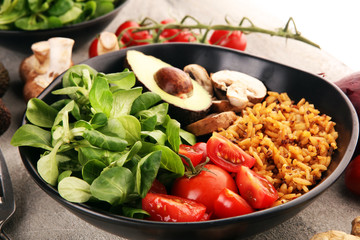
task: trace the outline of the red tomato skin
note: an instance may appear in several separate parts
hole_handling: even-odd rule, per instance
[[[184,144],[181,144],[179,150],[179,154],[183,155],[189,158],[191,161],[194,167],[203,162],[205,162],[206,158],[206,143],[200,142],[198,143],[197,143],[192,146]],[[188,166],[188,163],[182,158],[183,163],[187,166]]]
[[[197,40],[193,33],[187,30],[183,30],[181,31],[180,31],[178,35],[175,37],[171,39],[169,39],[169,42],[196,42]]]
[[[250,155],[240,148],[240,147],[218,133],[214,132],[210,138],[207,143],[207,154],[211,161],[215,164],[221,167],[229,172],[238,172],[242,165],[246,166],[250,168],[255,164],[255,158]]]
[[[247,45],[247,41],[245,35],[240,31],[232,31],[232,32],[229,36],[218,39],[218,42],[212,43],[218,45],[225,47],[231,48],[243,51],[245,50]]]
[[[159,180],[155,179],[149,191],[149,192],[156,193],[167,194],[167,190],[164,184],[162,184]]]
[[[345,171],[344,180],[345,180],[345,184],[348,190],[357,195],[360,195],[360,155],[359,155],[356,157],[350,162]]]
[[[142,200],[142,208],[150,214],[149,220],[157,221],[170,222],[188,222],[201,221],[206,220],[207,217],[205,216],[206,208],[204,205],[191,200],[175,196],[162,194],[153,193],[149,192]]]
[[[239,190],[240,195],[255,209],[264,209],[272,206],[272,205],[278,198],[278,194],[276,190],[272,184],[264,177],[258,174],[252,170],[245,166],[241,166],[241,167],[236,177],[236,183]]]
[[[226,218],[231,217],[238,216],[251,213],[254,212],[253,208],[248,204],[244,198],[243,198],[238,194],[226,188],[224,189],[223,189],[214,203],[214,215],[218,218]]]
[[[227,30],[215,30],[212,34],[209,39],[209,43],[214,45],[215,43],[215,45],[219,43],[222,39],[226,38],[226,36],[231,32]]]
[[[196,201],[205,205],[207,209],[207,213],[213,213],[213,208],[214,202],[220,193],[224,188],[228,188],[234,192],[238,192],[234,179],[230,175],[230,174],[221,168],[213,164],[207,164],[204,166],[207,170],[202,171],[194,177],[190,178],[184,176],[175,180],[171,191],[173,195]]]
[[[161,33],[160,36],[171,41],[171,39],[181,31],[180,29],[174,29],[166,28],[168,29],[164,29]],[[160,23],[164,25],[171,23],[175,23],[176,21],[173,19],[165,19],[160,22]]]
[[[126,44],[130,41],[132,33],[137,27],[141,27],[140,26],[137,22],[128,20],[122,23],[117,29],[115,33],[116,36],[118,36],[122,33],[123,33],[122,37],[121,38],[120,40],[125,44]],[[125,29],[129,29],[124,32],[124,33],[123,32]]]
[[[98,41],[99,41],[97,37],[92,41],[92,42],[89,48],[89,57],[91,58],[97,56],[98,56],[98,51],[97,49],[98,45]]]

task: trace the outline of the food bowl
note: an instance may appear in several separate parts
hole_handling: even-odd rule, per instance
[[[170,43],[168,44],[156,44],[131,48],[156,57],[174,66],[181,68],[190,63],[196,63],[201,65],[211,72],[225,69],[241,71],[259,79],[272,91],[287,92],[291,99],[296,102],[303,98],[314,104],[317,109],[330,116],[336,123],[336,129],[339,134],[338,147],[333,156],[331,164],[318,185],[302,196],[284,204],[249,214],[225,219],[220,219],[201,222],[173,223],[134,219],[112,214],[86,204],[77,204],[66,201],[59,195],[56,189],[46,183],[39,175],[36,169],[36,163],[39,158],[39,153],[32,148],[26,147],[19,148],[23,163],[33,179],[46,193],[67,209],[82,219],[99,228],[128,239],[183,239],[185,235],[187,239],[227,239],[244,238],[261,232],[271,228],[289,219],[306,207],[337,180],[344,170],[351,159],[358,139],[359,123],[354,107],[342,91],[335,85],[315,75],[237,51],[220,47],[198,44]],[[100,72],[108,73],[123,71],[127,49],[91,58],[84,62]],[[61,86],[61,75],[38,97],[48,103],[58,100],[58,97],[50,93]]]
[[[75,24],[52,29],[40,30],[29,31],[21,30],[0,30],[0,45],[5,46],[15,51],[27,53],[31,53],[31,44],[40,41],[47,40],[52,37],[64,37],[71,38],[75,40],[74,48],[80,47],[88,41],[92,39],[105,28],[109,25],[126,3],[126,0],[119,0],[115,2],[115,6],[114,10],[108,13],[97,18]]]

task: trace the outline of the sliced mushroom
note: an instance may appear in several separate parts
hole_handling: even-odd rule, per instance
[[[242,112],[240,111],[244,109],[235,106],[231,104],[229,100],[225,99],[227,100],[213,100],[212,102],[211,109],[210,111],[215,113],[219,113],[228,111],[232,111],[236,113]],[[250,105],[250,104],[251,103],[247,104]]]
[[[98,55],[101,55],[110,52],[114,51],[119,50],[119,45],[117,36],[113,33],[109,32],[102,32],[99,37],[99,44],[97,45],[97,49]]]
[[[205,68],[197,64],[190,64],[184,67],[184,72],[188,73],[190,76],[192,78],[200,84],[210,95],[211,96],[213,96],[213,87],[212,82],[208,73]]]
[[[236,71],[227,70],[223,70],[215,73],[211,74],[211,79],[219,99],[223,99],[225,92],[227,98],[231,104],[237,107],[242,108],[246,107],[250,103],[256,103],[262,101],[265,96],[266,96],[267,90],[264,84],[259,80],[253,77],[243,73]]]
[[[228,112],[216,113],[218,114],[212,114],[202,119],[190,124],[186,127],[186,130],[192,133],[196,136],[201,136],[212,133],[212,132],[217,131],[220,129],[225,129],[227,128],[236,120],[237,116],[234,112],[230,111],[226,111]]]

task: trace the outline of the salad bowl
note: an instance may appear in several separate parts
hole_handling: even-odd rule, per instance
[[[114,234],[129,239],[184,239],[184,235],[188,239],[237,239],[251,236],[269,229],[291,218],[305,208],[338,179],[352,158],[357,143],[359,128],[359,124],[355,109],[344,93],[334,84],[318,76],[284,65],[234,50],[220,47],[193,43],[170,43],[166,44],[156,44],[134,47],[114,52],[96,57],[83,62],[100,72],[109,73],[124,71],[126,54],[129,49],[133,49],[158,58],[176,67],[182,68],[188,64],[196,63],[206,68],[210,73],[225,69],[241,71],[262,81],[270,91],[285,92],[296,102],[303,98],[314,104],[320,111],[332,117],[339,135],[338,140],[338,147],[333,156],[331,164],[319,183],[307,193],[284,204],[241,216],[198,222],[159,222],[125,217],[111,213],[92,205],[72,203],[62,198],[56,189],[48,184],[42,179],[37,171],[36,165],[40,152],[33,148],[27,147],[20,147],[19,149],[24,166],[34,180],[46,193],[71,212],[94,226]],[[56,101],[60,97],[51,93],[61,87],[62,74],[38,97],[48,103]],[[24,115],[23,125],[27,121]]]

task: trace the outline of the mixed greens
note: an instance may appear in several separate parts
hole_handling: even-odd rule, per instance
[[[115,9],[116,2],[115,0],[2,0],[0,6],[0,29],[5,30],[36,30],[56,28],[89,20],[103,15]]]
[[[28,122],[20,127],[15,133],[11,141],[13,146],[28,146],[44,150],[37,163],[37,169],[41,177],[48,183],[58,188],[59,194],[64,198],[72,202],[82,203],[87,202],[105,206],[110,205],[109,209],[126,216],[135,217],[143,217],[146,212],[141,209],[141,200],[149,190],[156,177],[164,183],[184,175],[184,166],[178,152],[180,143],[194,144],[196,140],[194,135],[181,129],[179,123],[168,115],[168,103],[162,101],[158,94],[151,92],[143,92],[142,87],[135,86],[136,81],[133,73],[126,69],[122,72],[108,74],[100,73],[87,65],[82,64],[71,67],[63,76],[62,81],[63,87],[53,91],[53,94],[59,95],[58,100],[50,105],[37,98],[31,99],[28,103],[26,114]]]

